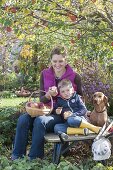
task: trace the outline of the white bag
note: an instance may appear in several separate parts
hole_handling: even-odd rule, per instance
[[[93,142],[92,147],[93,159],[97,161],[109,159],[111,155],[111,144],[108,138],[107,140],[105,137],[103,137],[99,139],[98,140]]]
[[[107,139],[108,131],[109,130],[112,125],[113,127],[113,122],[111,122],[109,126],[106,128],[106,124],[105,123],[100,132],[94,140],[93,145],[92,143],[92,147],[93,159],[97,161],[105,160],[110,158],[111,154],[111,144],[108,138]]]

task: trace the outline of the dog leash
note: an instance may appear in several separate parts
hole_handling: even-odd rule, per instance
[[[102,135],[104,132],[106,128],[106,125],[108,124],[105,123],[99,133],[94,140],[95,141],[99,139]]]
[[[112,121],[103,133],[102,136],[105,136],[110,128],[113,126],[113,121]]]
[[[107,123],[105,123],[99,133],[94,140],[95,141],[99,139],[101,137],[106,137],[108,134],[108,136],[111,135],[107,133],[109,129],[113,126],[113,120],[106,129],[106,127]]]

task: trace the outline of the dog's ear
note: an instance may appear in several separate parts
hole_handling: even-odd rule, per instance
[[[109,106],[108,99],[108,97],[104,95],[104,102],[106,106]]]
[[[94,103],[94,93],[91,98],[91,101],[93,105]]]

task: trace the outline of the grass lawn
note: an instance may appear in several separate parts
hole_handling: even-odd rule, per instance
[[[4,98],[0,99],[0,108],[5,107],[13,107],[14,105],[14,107],[19,105],[20,103],[28,101],[29,98],[19,97],[15,98]]]

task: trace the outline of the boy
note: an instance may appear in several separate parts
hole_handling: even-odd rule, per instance
[[[85,115],[88,110],[87,109],[84,103],[79,95],[75,92],[73,87],[71,81],[66,79],[62,79],[58,84],[59,95],[57,99],[57,102],[55,107],[56,111],[56,114],[61,114],[61,116],[67,121],[64,123],[64,127],[67,123],[66,127],[67,127],[66,131],[63,131],[64,132],[68,134],[76,134],[76,133],[80,134],[84,134],[84,128],[86,128],[96,133],[98,133],[100,129],[100,127],[95,126],[87,122],[86,118],[85,120]],[[55,126],[55,130],[56,132],[56,127],[58,127],[58,125]],[[62,130],[63,129],[59,129],[59,131],[62,131]],[[61,124],[62,126],[63,127],[63,124]],[[56,134],[58,132],[57,130]]]
[[[61,114],[65,120],[67,120],[69,116],[84,116],[87,111],[87,109],[82,100],[80,96],[75,92],[71,82],[70,80],[65,79],[61,81],[60,81],[58,85],[58,89],[60,94],[57,99],[57,103],[55,109],[56,107],[56,112],[57,114]]]

